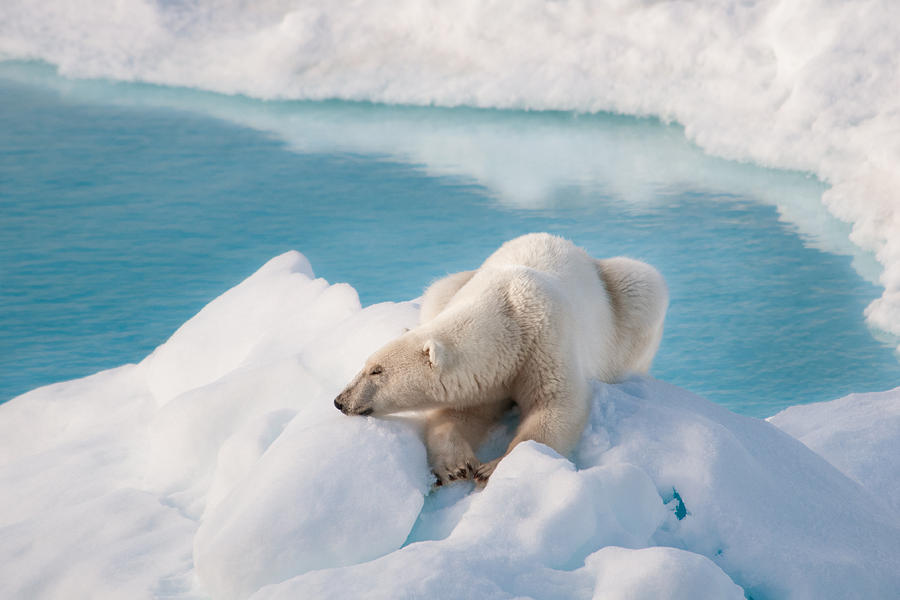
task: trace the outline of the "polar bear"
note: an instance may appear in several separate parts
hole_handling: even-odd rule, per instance
[[[476,270],[456,273],[434,282],[423,295],[419,325],[376,351],[333,403],[346,415],[380,415],[413,410],[427,410],[425,439],[430,463],[439,485],[462,478],[485,483],[502,457],[482,464],[474,456],[485,435],[514,402],[520,409],[520,423],[504,457],[521,441],[536,440],[567,456],[579,441],[590,411],[590,379],[615,382],[630,372],[646,373],[659,346],[668,299],[666,284],[657,270],[645,263],[624,257],[596,260],[568,240],[545,233],[532,233],[506,242]]]

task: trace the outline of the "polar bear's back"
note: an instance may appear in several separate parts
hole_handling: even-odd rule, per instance
[[[568,240],[546,233],[531,233],[506,242],[485,261],[481,268],[508,266],[522,266],[537,270],[562,276],[572,271],[584,269],[584,273],[591,269],[591,256]]]
[[[659,344],[667,301],[665,284],[658,272],[650,265],[627,258],[596,260],[570,241],[545,233],[532,233],[506,242],[476,270],[453,274],[434,283],[424,294],[420,322],[453,332],[462,324],[477,323],[480,350],[500,355],[511,350],[497,341],[508,328],[502,322],[514,312],[518,328],[527,331],[528,338],[538,335],[553,337],[537,343],[542,348],[555,348],[564,355],[559,360],[581,376],[609,381],[618,380],[630,371],[646,372]],[[507,302],[512,313],[504,310]]]
[[[662,325],[668,302],[668,296],[664,280],[656,269],[643,262],[623,257],[598,261],[568,240],[545,233],[533,233],[508,241],[485,261],[481,270],[500,270],[525,268],[532,273],[527,276],[551,296],[565,304],[555,324],[563,330],[571,352],[586,374],[608,381],[619,379],[627,372],[646,372],[657,350],[662,332]]]
[[[508,241],[489,257],[482,266],[481,270],[503,269],[524,267],[528,271],[533,271],[543,284],[556,287],[555,293],[565,298],[574,317],[584,319],[597,314],[599,303],[601,314],[608,304],[603,283],[598,276],[595,260],[583,250],[568,240],[545,233],[532,233]]]
[[[502,272],[526,282],[514,288],[531,290],[545,301],[537,304],[551,319],[559,337],[554,344],[567,348],[568,363],[587,377],[614,378],[618,369],[613,346],[615,323],[605,286],[597,271],[596,261],[582,249],[565,239],[545,233],[533,233],[508,241],[485,261],[480,270],[484,273],[495,273],[490,277],[496,281],[503,279]],[[524,303],[535,307],[534,296],[521,299]]]

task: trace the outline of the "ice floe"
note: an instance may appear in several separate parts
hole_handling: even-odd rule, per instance
[[[534,442],[521,444],[499,467],[483,491],[465,482],[433,490],[416,417],[346,417],[334,409],[332,399],[370,352],[417,321],[414,301],[361,307],[351,286],[317,280],[302,255],[292,252],[276,258],[203,309],[143,362],[35,390],[0,407],[0,597],[263,598],[303,597],[574,598],[848,598],[888,597],[900,587],[900,522],[885,495],[893,493],[898,462],[897,391],[790,409],[769,422],[736,415],[695,395],[651,378],[632,378],[616,386],[595,382],[592,418],[576,451],[568,458]],[[500,425],[484,452],[501,445],[510,432]]]

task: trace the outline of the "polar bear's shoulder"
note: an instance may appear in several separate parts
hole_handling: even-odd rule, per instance
[[[420,313],[420,324],[430,321],[442,311],[462,287],[472,279],[476,271],[470,270],[451,274],[435,281],[428,287],[423,295]]]

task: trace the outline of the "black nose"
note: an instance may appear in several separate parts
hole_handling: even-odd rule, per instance
[[[339,402],[340,401],[336,399],[334,402],[335,407],[339,410],[343,412],[343,404]]]

